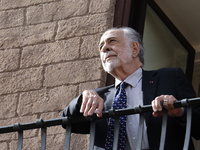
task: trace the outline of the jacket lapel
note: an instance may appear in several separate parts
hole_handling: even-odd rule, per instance
[[[152,100],[154,100],[154,99],[156,95],[157,88],[158,82],[157,72],[155,71],[144,71],[143,69],[142,89],[143,93],[143,104],[146,105],[150,105]],[[105,111],[109,110],[111,108],[112,104],[112,103],[116,89],[115,88],[113,84],[111,87],[110,86],[106,92],[105,92],[103,97],[105,101],[104,106]],[[150,118],[151,114],[152,113],[146,113],[145,116],[146,123],[148,126],[148,122]]]
[[[155,98],[156,94],[158,81],[157,72],[155,71],[145,71],[143,70],[142,88],[143,94],[143,104],[146,105],[150,105],[152,101]],[[149,118],[150,120],[151,113],[146,113],[145,116],[145,118],[147,126],[148,126]]]
[[[114,97],[115,92],[116,90],[114,86],[111,88],[107,90],[109,91],[104,94],[105,100],[104,107],[106,112],[107,111],[110,109],[111,109],[112,104]]]

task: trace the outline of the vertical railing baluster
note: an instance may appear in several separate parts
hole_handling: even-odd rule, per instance
[[[69,150],[70,149],[70,145],[71,133],[71,124],[67,124],[66,127],[65,140],[64,150]]]
[[[190,141],[191,126],[192,112],[192,108],[193,107],[189,106],[187,108],[187,120],[186,124],[187,122],[186,127],[186,131],[184,145],[183,150],[188,150],[189,145]]]
[[[68,119],[68,117],[63,117],[62,120],[62,125],[66,127],[65,138],[64,150],[69,150],[70,148],[71,133],[71,124]]]
[[[142,139],[144,126],[144,120],[145,118],[143,113],[140,114],[140,119],[138,132],[138,136],[136,148],[137,150],[141,150],[142,143]]]
[[[119,133],[119,117],[117,117],[115,118],[114,131],[114,137],[113,146],[113,150],[117,150],[118,143]]]
[[[164,150],[165,142],[166,135],[167,123],[167,117],[168,115],[166,110],[163,110],[162,124],[161,137],[159,150]]]
[[[46,127],[42,127],[41,130],[41,150],[46,150],[46,140],[47,128]]]
[[[24,130],[18,132],[18,141],[17,150],[22,150],[23,144],[23,131]]]
[[[90,137],[89,150],[94,150],[94,146],[95,136],[95,121],[91,121],[90,126]]]
[[[17,150],[22,150],[23,144],[23,130],[21,128],[19,123],[15,123],[13,127],[14,130],[18,131],[18,139]]]
[[[43,150],[46,150],[46,139],[47,129],[43,120],[42,119],[38,119],[36,122],[36,124],[40,129],[41,127],[41,148],[39,149]]]

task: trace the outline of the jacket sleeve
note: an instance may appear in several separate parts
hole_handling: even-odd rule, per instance
[[[82,95],[79,95],[79,96],[72,100],[68,106],[63,110],[62,117],[67,117],[76,116],[80,116],[81,115],[79,111],[80,109],[80,105],[78,101],[81,99],[82,99]]]
[[[195,98],[196,96],[195,92],[190,82],[189,82],[181,69],[177,69],[176,77],[177,81],[176,83],[177,89],[176,87],[178,96],[180,99],[189,98]],[[200,105],[194,105],[196,106],[192,106],[192,123],[191,132],[191,136],[198,140],[200,139],[200,128],[199,130],[200,124]],[[185,109],[185,114],[186,116],[187,109]]]
[[[80,106],[79,101],[80,100],[82,99],[82,95],[79,95],[79,96],[72,100],[68,106],[63,110],[62,117],[77,117],[78,120],[78,117],[82,117],[83,116],[80,112],[80,108],[81,104]],[[73,134],[74,133],[89,134],[90,128],[90,122],[88,121],[80,123],[73,123],[71,124],[72,130]],[[63,128],[65,128],[67,127],[63,125]]]

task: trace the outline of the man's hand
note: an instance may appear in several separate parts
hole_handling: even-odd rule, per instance
[[[92,116],[95,111],[96,111],[96,113],[98,117],[102,117],[102,112],[104,101],[97,93],[91,90],[85,90],[82,94],[82,102],[80,112],[83,113],[84,116]]]
[[[176,100],[174,97],[175,96],[169,95],[163,95],[156,97],[152,102],[153,116],[156,117],[160,116],[164,113],[162,111],[162,107],[160,103],[162,100],[163,102],[163,106],[166,110],[167,108],[168,114],[168,115],[177,117],[181,117],[182,116],[184,112],[184,108],[183,107],[179,108],[174,108],[174,106],[173,105]]]

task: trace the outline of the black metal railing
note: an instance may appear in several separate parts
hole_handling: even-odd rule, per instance
[[[39,119],[35,122],[23,123],[21,124],[17,123],[13,125],[5,126],[0,127],[0,134],[14,132],[18,132],[18,141],[17,150],[22,150],[23,144],[23,131],[28,130],[36,129],[40,128],[41,130],[41,150],[46,150],[46,146],[47,128],[53,126],[66,125],[66,129],[65,140],[64,150],[69,150],[70,148],[71,130],[71,123],[79,123],[85,121],[91,121],[90,130],[90,139],[89,150],[93,150],[94,148],[95,132],[95,121],[101,118],[99,118],[94,114],[93,116],[89,117],[78,117],[70,118],[66,117],[54,119],[46,120]],[[144,114],[152,111],[152,106],[150,105],[147,105],[143,106],[137,106],[133,108],[122,109],[116,110],[112,110],[103,112],[103,114],[102,118],[116,117],[114,118],[116,118],[114,130],[115,131],[113,149],[117,149],[118,136],[119,128],[119,117],[124,115],[139,114],[140,114],[140,120],[139,125],[137,147],[136,149],[141,149],[142,141],[142,135],[144,124]],[[191,126],[192,106],[199,104],[200,104],[200,98],[192,98],[190,99],[185,99],[178,101],[174,102],[174,107],[178,108],[179,107],[186,107],[187,109],[187,118],[185,140],[183,150],[188,149],[190,138]],[[167,113],[165,110],[163,113],[162,128],[161,135],[160,146],[159,150],[164,150],[165,139],[167,124]]]

